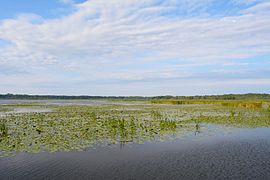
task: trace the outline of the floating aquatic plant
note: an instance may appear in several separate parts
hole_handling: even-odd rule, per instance
[[[195,134],[202,131],[202,125],[206,123],[217,124],[224,124],[229,126],[246,127],[270,127],[269,113],[269,109],[226,106],[219,104],[208,106],[176,106],[140,105],[136,104],[132,105],[128,105],[122,104],[115,105],[103,104],[105,105],[85,106],[74,105],[64,106],[57,106],[36,104],[27,106],[30,108],[51,108],[55,110],[51,112],[32,112],[8,114],[0,117],[0,151],[5,152],[21,152],[62,151],[83,150],[98,143],[116,144],[137,143],[141,144],[146,141],[162,141],[171,137],[181,137],[195,132]],[[16,105],[11,106],[16,109]]]
[[[8,135],[8,129],[5,123],[6,122],[1,122],[0,125],[0,140]]]

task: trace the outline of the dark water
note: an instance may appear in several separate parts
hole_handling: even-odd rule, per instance
[[[163,142],[148,143],[140,145],[136,144],[130,145],[97,146],[96,149],[91,149],[81,152],[71,152],[45,153],[34,154],[20,153],[12,157],[5,157],[0,159],[0,179],[270,179],[270,128],[259,128],[257,129],[233,129],[224,133],[203,133],[196,136],[195,135],[185,138],[171,141]]]

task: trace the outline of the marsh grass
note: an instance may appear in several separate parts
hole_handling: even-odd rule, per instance
[[[258,127],[270,127],[270,108],[260,108],[260,104],[250,105],[250,102],[240,104],[233,101],[227,104],[223,104],[219,101],[209,106],[173,106],[139,105],[109,104],[90,106],[71,105],[67,106],[37,105],[30,105],[29,108],[54,108],[55,110],[51,112],[36,112],[13,114],[9,114],[0,118],[0,151],[7,152],[35,152],[48,151],[52,152],[59,151],[64,151],[83,150],[100,142],[110,144],[121,144],[136,143],[140,144],[146,141],[163,141],[172,137],[172,135],[176,137],[182,137],[192,133],[200,133],[202,124],[221,124],[234,127],[247,127],[251,128]],[[22,106],[17,106],[13,105],[14,109]]]
[[[269,105],[269,103],[268,102],[258,101],[241,101],[223,100],[152,100],[154,101],[150,101],[154,104],[168,104],[179,105],[196,104],[200,105],[202,104],[211,105],[221,104],[219,105],[230,107],[249,108],[263,108],[264,106],[268,107]]]
[[[229,112],[222,115],[222,114],[218,116],[207,116],[201,115],[196,117],[196,121],[193,120],[195,119],[191,119],[184,122],[186,123],[202,123],[215,124],[219,124],[226,125],[234,127],[253,128],[264,127],[270,127],[270,116],[267,112],[267,110],[262,109],[254,110],[250,110],[248,111],[244,108],[232,108],[228,109],[223,110]]]

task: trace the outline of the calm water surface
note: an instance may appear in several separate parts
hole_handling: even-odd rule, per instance
[[[5,157],[0,159],[0,179],[269,179],[270,175],[270,128],[244,129],[232,129],[224,131],[224,128],[212,126],[212,131],[202,132],[198,134],[193,134],[181,139],[164,142],[155,142],[142,144],[118,145],[107,146],[97,145],[93,148],[80,152],[67,152],[47,153],[45,152],[37,154],[19,153],[12,157]]]
[[[140,105],[141,104],[145,105],[146,103],[139,101],[141,102],[131,102],[133,103],[127,102],[107,101],[103,100],[102,100],[0,100],[0,106],[1,104],[4,105],[18,104],[27,103],[44,103],[50,105],[86,105],[111,104],[117,104],[122,105],[120,104],[127,105],[132,105],[136,104]]]
[[[6,105],[30,103],[44,103],[50,105],[89,105],[89,106],[110,104],[115,105],[148,105],[152,106],[154,105],[143,101],[132,101],[134,102],[126,101],[128,102],[120,101],[115,101],[97,100],[0,100],[0,105]],[[181,104],[177,105],[171,104],[156,104],[153,106],[207,106],[209,105],[201,104]]]

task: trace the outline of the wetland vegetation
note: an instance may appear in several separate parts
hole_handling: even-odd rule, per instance
[[[270,127],[270,110],[268,101],[253,101],[211,100],[149,100],[139,103],[129,102],[117,103],[111,102],[105,104],[83,105],[70,104],[68,105],[50,105],[44,102],[26,103],[0,105],[0,151],[3,156],[9,155],[15,152],[27,152],[36,153],[46,151],[52,152],[61,151],[81,151],[98,144],[108,146],[115,144],[142,144],[146,142],[171,140],[177,138],[182,138],[201,131],[207,131],[207,125],[212,124],[221,125],[225,127],[236,128],[242,127],[247,128],[266,127]],[[192,104],[190,107],[184,104]]]

